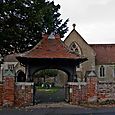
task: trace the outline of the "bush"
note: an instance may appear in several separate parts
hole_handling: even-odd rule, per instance
[[[108,105],[115,104],[115,100],[107,100],[99,103],[102,105]]]

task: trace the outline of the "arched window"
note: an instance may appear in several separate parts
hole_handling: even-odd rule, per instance
[[[69,47],[70,47],[70,50],[76,54],[81,55],[81,51],[77,43],[76,42],[72,42]]]
[[[105,75],[105,67],[104,66],[100,66],[100,77],[104,77]]]
[[[69,47],[72,53],[74,53],[78,55],[81,55],[81,50],[79,46],[76,42],[72,42]],[[80,64],[76,66],[76,71],[81,71],[81,64]]]
[[[20,69],[17,73],[17,80],[15,81],[20,82],[25,82],[26,81],[26,77],[25,73],[21,70]]]

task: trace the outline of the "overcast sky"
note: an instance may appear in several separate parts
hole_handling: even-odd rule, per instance
[[[76,29],[85,40],[89,43],[104,43],[115,43],[115,0],[54,0],[55,4],[60,4],[61,6],[61,8],[59,12],[61,13],[61,17],[64,21],[65,20],[68,18],[69,18],[69,22],[68,24],[69,28],[69,32],[65,35],[67,36],[72,29],[72,24],[75,23],[76,25]]]

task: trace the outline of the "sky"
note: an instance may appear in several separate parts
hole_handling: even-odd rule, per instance
[[[69,27],[69,31],[65,35],[65,38],[73,28],[72,25],[74,22],[76,25],[76,31],[84,38],[86,42],[93,44],[115,44],[115,0],[53,0],[55,4],[60,4],[61,8],[59,11],[61,14],[60,18],[64,21],[69,18],[69,21],[67,26]]]

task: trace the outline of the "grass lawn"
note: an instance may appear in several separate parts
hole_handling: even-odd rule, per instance
[[[54,87],[47,89],[48,88],[43,88],[39,86],[36,86],[36,91],[38,92],[50,94],[56,93],[60,88],[58,87]]]

